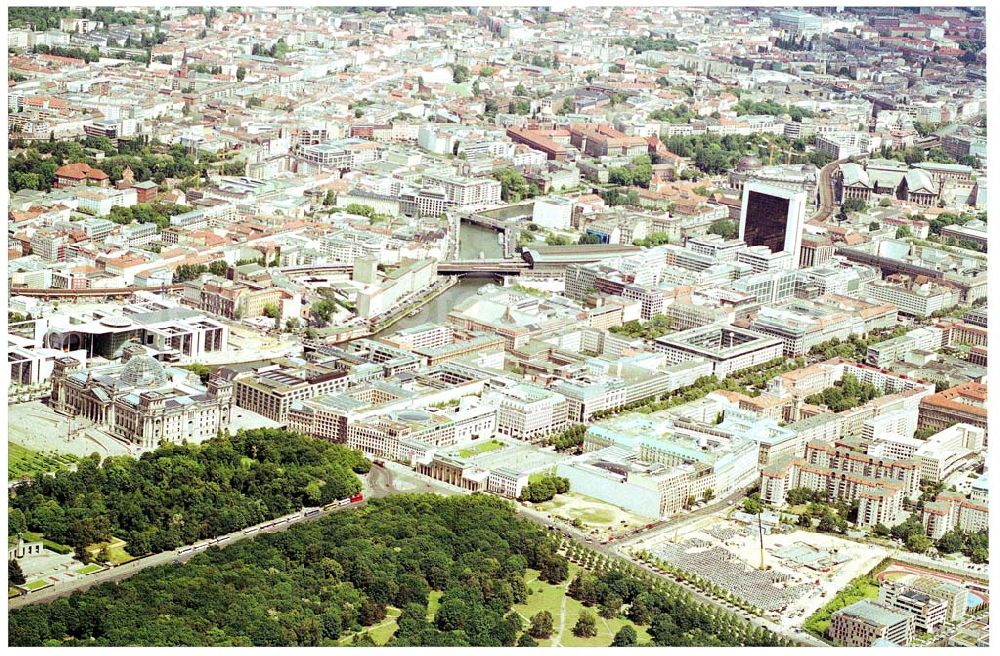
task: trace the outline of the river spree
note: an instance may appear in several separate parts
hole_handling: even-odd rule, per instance
[[[503,257],[502,247],[498,240],[498,233],[489,228],[467,223],[461,223],[459,238],[459,259],[464,260],[479,259],[481,253],[485,259],[494,259]]]
[[[392,332],[429,322],[445,323],[450,310],[463,300],[475,294],[483,286],[491,283],[489,278],[463,278],[458,283],[422,307],[418,315],[404,317],[383,332]],[[502,248],[497,238],[497,233],[488,228],[463,223],[460,230],[459,241],[459,257],[464,260],[479,259],[480,253],[487,259],[503,258]]]

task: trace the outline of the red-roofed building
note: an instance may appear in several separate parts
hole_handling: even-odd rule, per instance
[[[84,163],[76,163],[62,166],[54,172],[56,177],[55,184],[55,188],[63,188],[83,184],[94,184],[101,187],[109,187],[109,176],[103,171],[99,169],[91,167]]]
[[[942,430],[956,423],[967,423],[987,431],[987,386],[981,383],[970,381],[922,398],[919,406],[918,427]]]
[[[69,105],[66,100],[52,96],[35,96],[24,98],[24,105],[32,108],[51,110],[64,110],[68,109]]]
[[[548,160],[564,160],[568,157],[565,143],[560,143],[555,140],[569,142],[569,132],[565,130],[549,130],[508,128],[507,135],[515,143],[523,144],[533,149],[545,153]]]

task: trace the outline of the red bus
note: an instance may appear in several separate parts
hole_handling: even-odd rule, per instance
[[[356,494],[350,497],[350,502],[353,503],[357,503],[363,500],[365,496],[361,493]]]

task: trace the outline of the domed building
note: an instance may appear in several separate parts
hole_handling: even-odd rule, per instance
[[[143,354],[128,359],[120,376],[121,383],[130,387],[148,389],[163,386],[168,380],[162,364],[151,356]]]
[[[87,369],[75,358],[63,357],[55,359],[52,377],[52,390],[49,402],[57,411],[90,419],[98,429],[145,449],[152,449],[163,443],[198,442],[212,437],[229,426],[232,404],[232,383],[214,374],[204,386],[198,377],[183,369],[165,367],[163,363],[151,356],[141,344],[132,341],[123,348],[121,362]]]
[[[747,154],[740,158],[734,168],[728,173],[728,180],[730,187],[741,192],[747,180],[752,178],[762,167],[762,162],[755,156],[751,154]]]
[[[762,163],[757,157],[748,154],[742,157],[738,162],[736,168],[737,172],[744,172],[754,170],[758,170],[762,167]]]
[[[745,184],[751,181],[761,181],[794,191],[802,191],[806,193],[807,207],[815,207],[818,202],[818,168],[811,163],[799,164],[777,164],[765,166],[760,159],[750,153],[740,158],[736,165],[728,174],[728,185],[742,195]]]

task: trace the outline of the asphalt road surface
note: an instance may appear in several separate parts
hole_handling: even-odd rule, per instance
[[[202,553],[205,549],[180,554],[173,550],[152,555],[115,567],[66,582],[61,582],[50,587],[13,598],[9,600],[9,608],[16,608],[36,603],[44,603],[104,583],[121,581],[145,569],[162,565],[185,562],[195,555]],[[316,520],[342,510],[359,507],[365,504],[365,500],[356,503],[335,507],[306,516],[300,514],[292,515],[288,522],[247,534],[241,530],[223,536],[226,540],[215,546],[222,548],[238,541],[266,533],[280,532],[300,522]],[[269,520],[265,525],[277,520]]]
[[[61,582],[44,589],[9,599],[9,608],[16,608],[36,603],[44,603],[104,583],[121,581],[147,568],[174,563],[183,563],[205,549],[180,554],[175,550],[152,555],[115,567],[70,581]],[[434,492],[451,495],[462,493],[455,488],[447,489],[442,485],[432,486],[427,480],[408,469],[388,462],[389,468],[373,465],[368,475],[361,480],[366,497],[381,497],[400,492]],[[248,535],[241,530],[229,534],[227,539],[216,546],[223,548],[235,542],[264,533],[280,532],[300,522],[316,520],[338,511],[365,505],[364,501],[320,511],[309,516],[293,515],[289,521]],[[402,489],[395,489],[398,481]],[[266,525],[276,520],[269,520]]]

